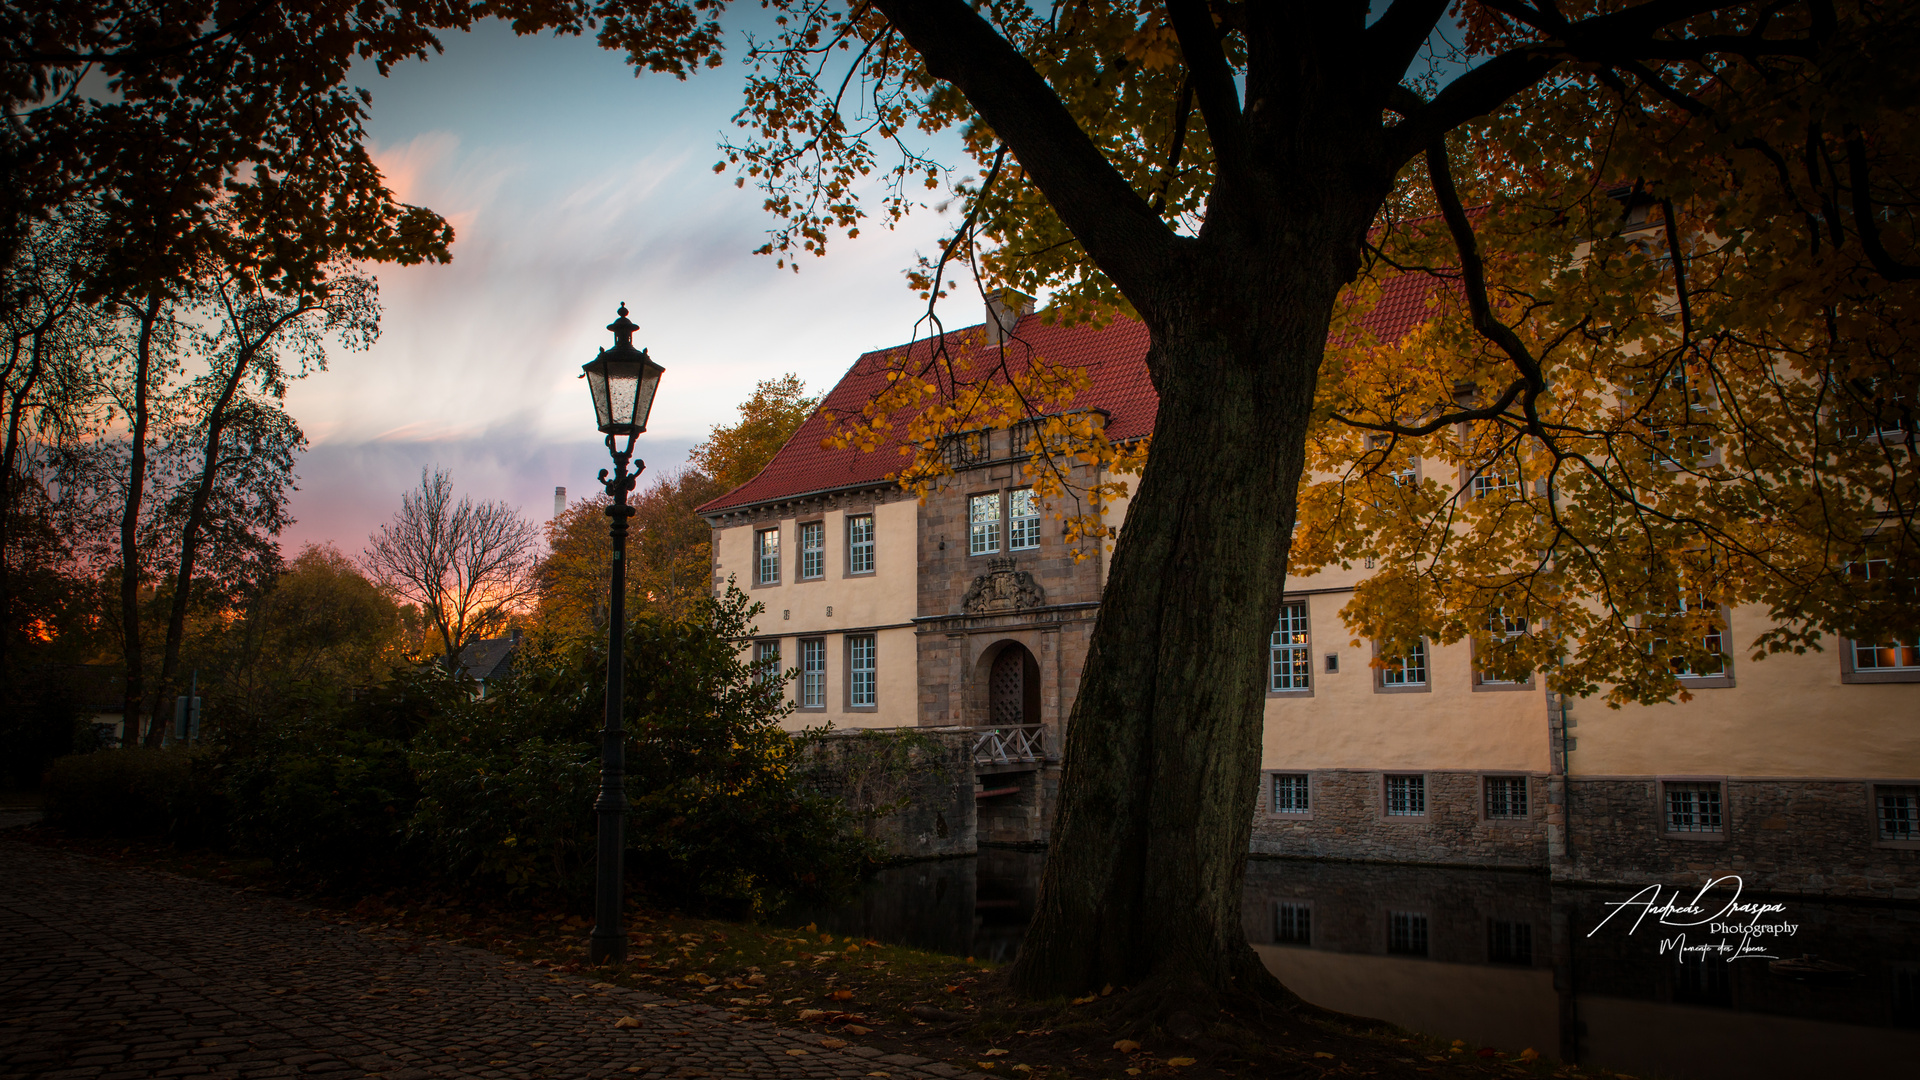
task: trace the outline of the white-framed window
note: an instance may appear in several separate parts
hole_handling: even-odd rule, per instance
[[[1872,643],[1856,641],[1852,644],[1855,670],[1861,672],[1897,672],[1920,671],[1920,645],[1913,641],[1891,640]]]
[[[849,573],[856,574],[872,573],[874,569],[874,516],[870,514],[851,515],[847,518]]]
[[[1409,817],[1420,817],[1426,815],[1424,775],[1390,775],[1385,778],[1386,816]]]
[[[1270,637],[1270,692],[1300,691],[1310,689],[1311,658],[1307,603],[1303,601],[1283,603],[1275,628]]]
[[[824,639],[806,639],[801,642],[801,689],[799,705],[803,708],[824,708],[826,703],[825,683],[826,679],[826,652]]]
[[[1430,941],[1429,932],[1429,916],[1424,913],[1389,911],[1387,951],[1393,954],[1425,957],[1429,954]]]
[[[1857,673],[1882,674],[1920,673],[1920,639],[1893,638],[1881,641],[1854,641],[1850,643],[1853,671]],[[1891,577],[1891,560],[1881,553],[1847,563],[1843,572],[1854,581],[1885,582]],[[1906,590],[1901,590],[1897,582],[1891,585],[1896,594]]]
[[[777,584],[780,579],[780,532],[777,528],[756,531],[755,536],[755,583],[761,585]]]
[[[1469,494],[1472,499],[1493,499],[1497,501],[1514,501],[1520,497],[1520,481],[1513,466],[1509,463],[1501,466],[1489,465],[1475,472],[1469,482]]]
[[[1530,631],[1530,619],[1524,614],[1515,614],[1503,607],[1496,607],[1489,610],[1488,628],[1490,641],[1490,653],[1498,654],[1500,650],[1509,649],[1522,637]],[[1478,682],[1483,685],[1502,686],[1525,684],[1529,679],[1505,679],[1482,673],[1477,673]]]
[[[1304,773],[1279,773],[1272,776],[1272,794],[1271,805],[1273,813],[1290,814],[1305,814],[1311,811],[1309,775]]]
[[[754,660],[756,681],[763,684],[776,681],[781,677],[781,649],[779,640],[756,642]]]
[[[1528,814],[1528,779],[1524,777],[1486,777],[1484,783],[1485,810],[1487,818],[1525,818]]]
[[[969,541],[969,555],[994,554],[1000,552],[1001,496],[997,493],[970,496],[968,503]]]
[[[856,708],[875,707],[877,697],[876,641],[874,634],[851,635],[847,638],[849,655],[849,705]]]
[[[1669,782],[1664,785],[1666,802],[1665,813],[1666,830],[1670,833],[1693,834],[1717,834],[1723,832],[1722,791],[1719,782]]]
[[[1875,818],[1878,838],[1882,841],[1920,843],[1920,786],[1899,786],[1877,785],[1875,789]]]
[[[1274,910],[1274,940],[1276,944],[1312,945],[1312,910],[1309,904],[1297,902],[1277,901]]]
[[[798,578],[803,579],[816,579],[824,577],[824,523],[816,521],[799,524],[800,564]]]
[[[1387,658],[1385,667],[1380,670],[1381,685],[1388,688],[1426,686],[1428,681],[1427,653],[1425,644],[1423,640],[1415,642],[1411,651],[1407,654]]]
[[[1040,544],[1041,519],[1039,502],[1033,490],[1029,488],[1012,491],[1009,496],[1009,550],[1026,550],[1038,548]]]

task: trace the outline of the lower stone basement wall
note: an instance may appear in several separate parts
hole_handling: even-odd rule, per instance
[[[1860,781],[1723,779],[1723,834],[1715,839],[1666,834],[1658,779],[1573,779],[1568,782],[1570,859],[1554,868],[1555,878],[1566,881],[1680,884],[1724,874],[1739,874],[1746,889],[1800,894],[1908,899],[1920,899],[1920,846],[1899,847],[1878,843],[1869,783]]]
[[[1270,813],[1273,773],[1262,773],[1260,798],[1253,825],[1252,853],[1264,855],[1540,869],[1548,868],[1545,825],[1548,794],[1545,776],[1528,777],[1528,815],[1520,819],[1487,819],[1483,812],[1482,773],[1425,772],[1427,815],[1423,818],[1389,818],[1384,811],[1384,772],[1359,770],[1311,770],[1311,812],[1303,815]]]

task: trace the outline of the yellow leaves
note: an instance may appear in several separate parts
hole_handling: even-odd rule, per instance
[[[1175,1057],[1167,1059],[1167,1064],[1172,1067],[1179,1068],[1189,1066],[1195,1064],[1196,1059],[1189,1057]]]
[[[1525,1063],[1531,1063],[1539,1059],[1541,1055],[1531,1047],[1523,1050],[1516,1058]]]
[[[1112,1043],[1112,1048],[1121,1052],[1130,1054],[1136,1052],[1141,1048],[1141,1044],[1134,1040],[1126,1039],[1122,1039]]]
[[[641,1026],[639,1019],[633,1016],[625,1016],[616,1020],[612,1026],[617,1029],[626,1028],[637,1028]]]
[[[839,1049],[850,1045],[847,1040],[829,1037],[823,1038],[818,1043],[823,1047],[829,1049]]]
[[[855,996],[851,990],[841,989],[832,992],[829,996],[832,999],[838,1001],[845,1001],[850,1000]]]
[[[1090,994],[1083,997],[1072,999],[1072,1005],[1082,1005],[1090,1003],[1096,1000],[1098,995],[1094,994]]]
[[[797,1017],[800,1021],[808,1021],[822,1018],[831,1015],[827,1010],[807,1008],[799,1010]]]
[[[1315,1058],[1334,1059],[1335,1055],[1329,1052],[1321,1051],[1317,1051],[1313,1053]]]
[[[985,1051],[985,1055],[991,1057],[1008,1055],[1009,1051],[1002,1048],[992,1048]]]

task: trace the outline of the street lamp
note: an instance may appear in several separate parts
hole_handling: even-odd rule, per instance
[[[605,721],[602,731],[602,774],[597,802],[598,842],[596,877],[596,920],[590,936],[590,963],[624,962],[627,940],[622,924],[624,881],[624,817],[628,806],[624,786],[623,671],[625,549],[628,520],[635,512],[626,499],[644,468],[643,460],[628,469],[635,437],[644,431],[663,368],[633,346],[630,338],[638,327],[627,318],[628,310],[622,302],[616,321],[608,326],[616,342],[582,367],[592,393],[598,424],[614,462],[613,471],[601,470],[598,477],[612,501],[605,511],[611,520],[612,572]],[[624,448],[615,440],[624,435]]]

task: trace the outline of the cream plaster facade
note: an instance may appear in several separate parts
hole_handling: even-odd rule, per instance
[[[763,643],[778,643],[783,671],[800,667],[803,641],[821,641],[825,660],[823,704],[811,708],[799,702],[801,680],[786,681],[787,697],[799,706],[786,723],[793,730],[830,724],[838,729],[914,726],[917,714],[917,679],[913,625],[917,571],[915,502],[883,489],[851,492],[779,505],[714,528],[714,572],[716,588],[723,588],[730,578],[764,609],[755,621],[757,632],[747,650]],[[850,692],[851,638],[868,636],[875,640],[876,701],[872,707],[854,706]],[[862,574],[850,570],[849,517],[873,517],[873,570]],[[819,575],[802,577],[801,525],[819,523],[823,546]],[[762,533],[778,534],[778,571],[774,582],[761,582],[754,546]]]

